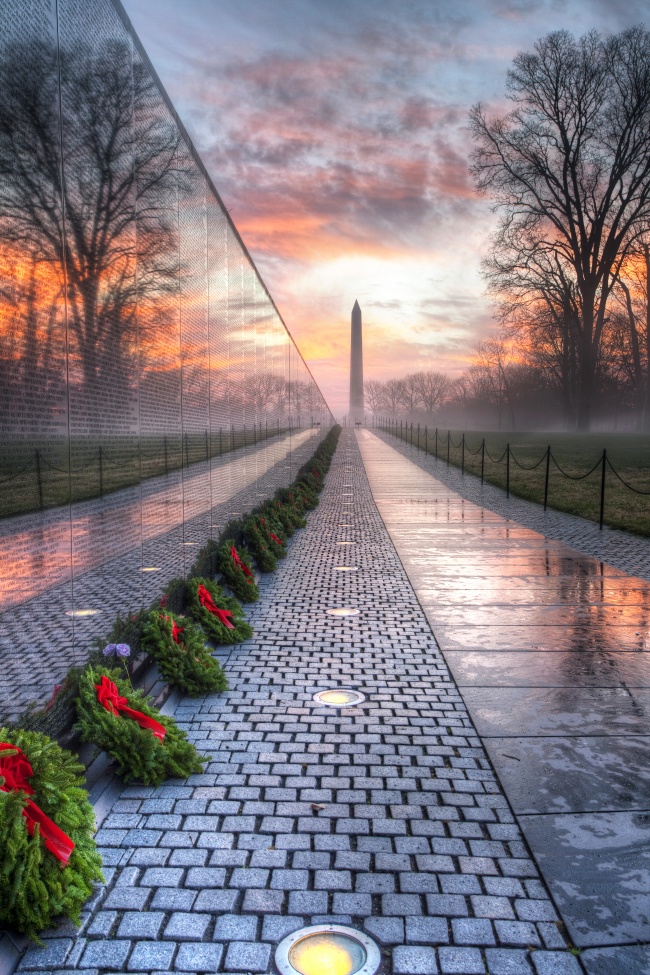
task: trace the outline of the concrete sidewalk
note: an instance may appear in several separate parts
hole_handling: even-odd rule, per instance
[[[650,972],[650,853],[650,772],[648,768],[650,675],[650,585],[466,500],[404,456],[404,451],[364,430],[358,436],[373,495],[466,704],[574,942],[589,973],[608,975]]]
[[[371,496],[353,432],[344,432],[319,505],[276,573],[263,579],[261,600],[251,610],[255,639],[223,655],[232,688],[226,694],[181,702],[175,714],[210,761],[204,774],[158,788],[124,787],[97,836],[107,865],[108,887],[98,892],[79,935],[61,929],[44,950],[30,949],[20,966],[22,971],[271,973],[274,947],[288,932],[327,918],[363,928],[382,945],[385,975],[578,975],[583,966],[568,950],[555,911]],[[315,691],[341,685],[362,689],[366,702],[343,711],[315,705]],[[335,616],[327,611],[349,607],[359,615]]]

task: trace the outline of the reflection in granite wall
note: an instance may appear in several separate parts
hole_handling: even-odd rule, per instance
[[[137,609],[159,593],[168,579],[189,569],[198,548],[249,505],[290,481],[333,421],[328,409],[121,9],[111,0],[0,0],[0,663],[0,715],[15,713],[31,699],[44,700],[72,662],[82,660],[95,635],[105,632],[115,615]]]

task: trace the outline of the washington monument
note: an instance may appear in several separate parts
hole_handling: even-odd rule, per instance
[[[356,299],[351,314],[351,347],[350,370],[350,389],[349,410],[350,424],[352,425],[358,420],[363,422],[364,416],[363,367],[362,336],[362,312]]]

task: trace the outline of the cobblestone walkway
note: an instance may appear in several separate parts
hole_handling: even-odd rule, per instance
[[[271,973],[274,947],[284,935],[304,925],[330,919],[363,928],[382,945],[385,975],[578,975],[583,967],[566,949],[556,914],[373,501],[352,432],[344,432],[320,503],[276,574],[263,578],[261,599],[251,612],[256,638],[223,656],[232,689],[222,695],[181,702],[175,714],[210,760],[204,774],[153,789],[125,787],[98,834],[107,869],[108,888],[99,891],[79,937],[59,930],[44,950],[30,949],[20,966],[22,971]],[[311,697],[318,690],[339,685],[359,687],[368,697],[359,707],[343,710],[316,706]],[[330,616],[328,609],[357,608],[358,616]]]

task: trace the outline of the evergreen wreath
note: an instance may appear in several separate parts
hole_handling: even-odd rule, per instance
[[[191,774],[204,772],[203,765],[208,759],[199,755],[193,745],[171,717],[161,715],[159,711],[150,705],[142,692],[133,689],[127,681],[120,678],[120,671],[89,667],[81,677],[77,702],[78,721],[75,727],[83,741],[93,743],[116,759],[119,773],[127,783],[136,779],[147,785],[159,786],[168,778],[186,778]],[[99,703],[96,688],[102,681],[103,676],[114,683],[121,698],[125,698],[128,706],[161,725],[166,733],[162,741],[147,728],[143,728],[134,720],[114,714]]]
[[[190,697],[227,689],[227,681],[221,666],[206,647],[203,635],[189,618],[175,614],[166,608],[150,611],[145,622],[141,639],[141,647],[157,664],[164,679]]]
[[[293,506],[278,499],[275,499],[266,503],[263,509],[265,516],[272,518],[279,524],[282,533],[286,537],[291,537],[297,529],[302,528],[306,526],[306,520]]]
[[[70,752],[63,749],[46,735],[33,731],[0,729],[0,742],[15,746],[22,752],[32,771],[27,780],[32,796],[23,791],[2,791],[1,787],[7,780],[0,771],[0,928],[8,927],[37,940],[39,932],[53,925],[58,918],[69,918],[79,925],[81,907],[93,891],[93,883],[103,882],[101,857],[96,850],[94,838],[95,824],[94,812],[83,784],[84,769]],[[31,801],[75,844],[65,867],[46,846],[40,827],[36,827],[30,837],[27,817],[22,813]],[[15,750],[5,750],[5,761],[19,756]]]
[[[306,523],[305,516],[308,509],[302,493],[298,491],[295,485],[293,487],[282,489],[278,492],[279,497],[284,504],[288,506]]]
[[[208,637],[218,644],[232,644],[239,643],[251,637],[253,633],[253,629],[247,621],[241,605],[237,599],[227,596],[221,587],[211,580],[199,577],[190,579],[188,585],[190,594],[189,607],[189,613],[196,622],[200,624]],[[205,604],[206,600],[200,598],[200,591],[202,587],[208,593],[214,605],[220,610],[225,610],[229,615],[229,622],[233,628],[228,627],[221,619],[207,608]]]
[[[286,552],[283,539],[273,529],[281,530],[275,525],[271,526],[263,514],[257,514],[248,519],[244,526],[243,532],[249,549],[255,558],[262,572],[269,572],[277,569],[277,559],[286,557]]]
[[[299,480],[295,486],[296,492],[301,496],[303,504],[307,510],[312,510],[318,506],[319,500],[317,492],[304,480]]]
[[[219,558],[218,567],[224,581],[232,591],[237,598],[243,602],[253,602],[259,600],[259,590],[253,578],[250,553],[244,548],[236,549],[234,540],[230,538],[223,543],[219,550]]]
[[[320,475],[314,473],[313,471],[309,470],[302,475],[298,483],[300,485],[305,485],[311,492],[315,494],[319,493],[323,486],[322,480],[319,479]]]

